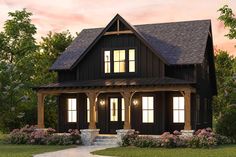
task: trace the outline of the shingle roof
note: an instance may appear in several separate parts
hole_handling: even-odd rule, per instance
[[[33,88],[36,89],[49,89],[68,88],[80,88],[99,87],[108,87],[127,86],[147,86],[152,85],[150,86],[161,85],[168,85],[177,84],[181,85],[186,84],[192,84],[195,82],[184,80],[166,77],[164,78],[142,78],[122,79],[107,79],[91,80],[68,82],[64,82],[50,83],[50,84],[37,87]]]
[[[159,53],[168,63],[166,64],[198,64],[203,62],[208,35],[211,24],[210,20],[198,20],[196,21],[175,22],[169,23],[154,24],[134,25],[133,27],[149,44],[156,52],[154,53]],[[73,65],[82,55],[86,50],[101,33],[103,30],[103,28],[95,28],[93,29],[84,29],[79,35],[72,43],[54,63],[50,69],[51,70],[65,70],[70,69]]]

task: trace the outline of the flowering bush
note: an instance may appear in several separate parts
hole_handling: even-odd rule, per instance
[[[195,132],[193,136],[187,136],[181,135],[181,133],[177,131],[174,131],[173,134],[172,134],[168,132],[164,132],[160,137],[142,136],[138,136],[137,134],[124,136],[123,141],[123,146],[127,146],[146,147],[164,147],[169,148],[180,147],[201,148],[208,148],[216,146],[222,144],[228,144],[232,143],[232,140],[224,136],[219,135],[214,133],[211,128],[208,128],[204,129],[200,129]]]
[[[69,130],[69,133],[59,134],[53,134],[56,132],[55,129],[50,128],[43,130],[38,129],[34,126],[32,126],[26,125],[26,126],[20,129],[14,129],[10,134],[7,140],[9,142],[7,143],[16,144],[38,144],[45,145],[43,144],[54,145],[64,145],[77,144],[81,144],[81,140],[79,132],[77,129],[73,130]]]

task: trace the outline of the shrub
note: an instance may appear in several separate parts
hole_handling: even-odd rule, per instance
[[[51,145],[64,145],[77,144],[81,144],[81,140],[79,132],[76,128],[76,130],[69,130],[69,133],[59,134],[54,134],[55,132],[55,130],[51,128],[43,130],[38,129],[34,126],[32,126],[26,125],[26,126],[20,129],[15,129],[12,131],[7,139],[7,142],[13,144],[38,144],[42,145],[46,144]]]
[[[168,132],[164,132],[159,138],[148,136],[138,136],[137,134],[124,136],[122,145],[125,146],[147,147],[164,147],[169,148],[180,147],[201,148],[208,148],[216,146],[222,144],[229,144],[233,142],[230,139],[225,136],[220,135],[213,132],[211,128],[207,128],[205,129],[201,129],[197,130],[193,136],[182,136],[180,132],[176,131],[172,134]]]
[[[47,138],[47,144],[50,145],[69,145],[74,144],[72,140],[72,137],[71,136],[67,134],[64,134],[60,135],[56,134],[54,135],[53,135]]]
[[[216,124],[216,132],[222,135],[230,137],[234,139],[235,141],[236,139],[236,105],[232,105],[226,109],[222,115],[218,120]]]

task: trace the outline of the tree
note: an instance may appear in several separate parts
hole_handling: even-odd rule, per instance
[[[37,101],[36,94],[32,89],[33,86],[45,84],[56,81],[56,74],[47,70],[52,64],[61,52],[63,52],[68,45],[72,42],[73,38],[69,31],[58,33],[53,33],[49,32],[47,36],[42,38],[42,43],[37,44],[34,36],[36,33],[36,27],[31,22],[30,18],[32,14],[24,9],[22,11],[9,12],[9,18],[4,25],[4,30],[0,34],[0,107],[0,131],[8,132],[15,128],[19,128],[26,124],[36,124],[37,120]],[[45,104],[45,121],[46,127],[56,127],[57,113],[56,99],[53,97],[47,97]]]
[[[236,102],[236,96],[235,89],[236,85],[235,80],[235,76],[236,68],[235,70],[236,65],[236,61],[235,57],[228,54],[228,52],[221,50],[219,50],[216,52],[215,59],[216,73],[217,81],[218,95],[214,98],[213,104],[214,114],[215,117],[219,117],[226,109],[228,106]]]
[[[236,39],[236,19],[234,14],[231,8],[230,9],[228,5],[225,5],[217,11],[221,12],[220,13],[220,17],[218,19],[223,22],[224,22],[225,27],[228,28],[229,28],[229,32],[226,36],[230,38],[228,39]]]

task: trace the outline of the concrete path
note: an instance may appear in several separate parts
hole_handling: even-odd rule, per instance
[[[36,155],[33,156],[36,157],[104,157],[106,156],[94,155],[91,154],[89,153],[97,150],[100,150],[112,147],[113,146],[108,147],[110,146],[77,146],[79,147],[67,149],[58,151],[45,153]]]

